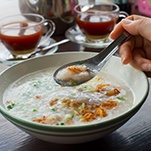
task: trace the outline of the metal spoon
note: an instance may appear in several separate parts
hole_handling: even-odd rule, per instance
[[[54,47],[62,44],[70,41],[69,39],[64,39],[60,41],[52,44],[43,48],[40,49],[33,53],[29,56],[27,57],[30,58],[31,58],[38,54],[40,54],[45,55],[50,49]]]
[[[125,31],[106,48],[101,52],[95,56],[91,58],[84,60],[74,62],[66,64],[62,66],[56,70],[53,76],[54,80],[59,84],[63,86],[72,86],[76,84],[77,85],[79,85],[93,78],[102,68],[105,64],[111,57],[119,48],[120,45],[126,41],[131,37],[131,35]],[[59,78],[62,70],[68,68],[66,67],[75,66],[80,66],[78,65],[82,65],[86,66],[89,77],[83,77],[83,78],[79,80],[81,81],[77,80],[70,80],[73,78],[71,77],[67,80],[63,80]]]

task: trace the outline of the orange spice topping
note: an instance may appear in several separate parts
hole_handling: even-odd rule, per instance
[[[109,100],[107,101],[103,101],[102,103],[102,107],[108,109],[112,109],[118,105],[118,102],[117,101]]]
[[[69,66],[71,67],[67,67],[67,70],[71,72],[78,73],[85,71],[85,67],[79,66]]]

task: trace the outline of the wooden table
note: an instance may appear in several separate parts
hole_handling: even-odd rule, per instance
[[[151,92],[150,92],[145,102],[139,111],[124,125],[112,133],[104,137],[92,142],[87,143],[70,145],[56,144],[43,141],[38,139],[23,132],[5,119],[4,119],[2,115],[0,115],[0,151],[93,151],[91,150],[102,151],[151,151],[151,114],[150,116],[151,110]],[[70,42],[67,43],[60,46],[57,52],[70,51],[80,51],[81,49],[80,45]],[[0,63],[0,71],[4,71],[3,70],[8,67]],[[58,41],[64,38],[63,36],[57,36],[53,38]],[[149,76],[148,79],[151,87],[151,80]],[[91,51],[87,49],[83,51]],[[11,2],[13,0],[6,0]],[[137,81],[140,82],[140,87],[141,85],[141,81]],[[0,0],[3,1],[5,0]]]

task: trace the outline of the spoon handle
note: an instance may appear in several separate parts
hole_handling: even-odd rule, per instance
[[[33,53],[29,56],[27,57],[30,58],[35,57],[36,54],[41,53],[44,55],[45,54],[49,51],[50,51],[50,49],[54,47],[62,44],[70,41],[69,39],[64,39],[60,41],[52,44],[48,46],[36,51],[36,52]]]
[[[64,39],[60,41],[52,44],[48,46],[41,49],[41,51],[45,51],[51,48],[62,44],[70,41],[69,39]]]
[[[111,57],[119,48],[121,44],[122,44],[130,38],[131,36],[128,32],[124,31],[118,38],[111,43],[108,47],[103,50],[103,52],[101,52],[92,59],[94,60],[92,60],[95,64],[96,65],[97,65],[100,70],[104,65]]]

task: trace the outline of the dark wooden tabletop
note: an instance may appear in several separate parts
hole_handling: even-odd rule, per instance
[[[16,127],[0,115],[0,151],[93,151],[147,151],[151,151],[151,114],[150,116],[151,110],[151,93],[150,91],[148,97],[143,105],[139,111],[125,124],[121,127],[115,131],[104,137],[94,141],[86,143],[80,144],[67,145],[61,144],[57,144],[43,141],[36,138],[22,131]],[[59,46],[59,48],[57,52],[72,51],[94,51],[91,49],[84,49],[79,45],[75,43],[71,42],[69,42]],[[57,41],[64,39],[64,36],[54,36],[53,38]],[[151,87],[151,80],[148,73],[148,79]],[[140,87],[141,85],[141,81],[137,81],[140,82]],[[1,70],[2,72],[2,69],[0,65]]]

